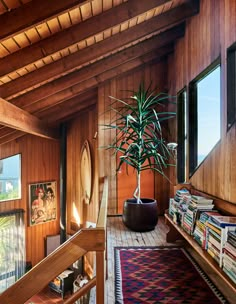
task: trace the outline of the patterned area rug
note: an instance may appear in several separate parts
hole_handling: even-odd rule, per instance
[[[134,304],[165,303],[172,304],[176,303],[207,304],[228,303],[227,301],[203,272],[193,259],[189,256],[185,250],[181,248],[165,247],[115,247],[115,294],[116,304]]]

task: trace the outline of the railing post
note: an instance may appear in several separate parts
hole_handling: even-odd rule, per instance
[[[103,251],[97,251],[96,254],[96,304],[103,304],[105,303],[104,299],[105,295],[105,267],[104,263],[105,259],[105,252]]]

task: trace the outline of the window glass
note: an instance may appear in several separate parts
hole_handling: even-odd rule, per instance
[[[189,84],[189,164],[190,176],[194,173],[196,169],[203,161],[220,139],[221,135],[221,118],[220,111],[221,107],[220,98],[220,86],[221,71],[219,61],[216,61],[204,71],[194,80]]]
[[[24,210],[19,209],[8,212],[0,213],[0,293],[1,293],[18,280],[25,272],[25,262],[26,258],[25,251],[25,237],[24,214]]]
[[[197,154],[197,166],[201,163],[220,139],[220,65],[214,70],[212,71],[205,77],[197,83],[197,103],[198,107],[197,114],[197,120],[198,136],[197,145],[198,149]]]

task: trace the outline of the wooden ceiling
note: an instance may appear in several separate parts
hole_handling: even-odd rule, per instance
[[[29,133],[49,138],[57,138],[57,132],[53,128],[59,126],[60,122],[68,119],[75,113],[89,106],[96,100],[97,86],[104,81],[117,76],[152,60],[156,60],[173,52],[174,44],[176,40],[184,35],[186,19],[199,12],[199,0],[148,0],[144,1],[134,0],[8,0],[0,0],[0,145]]]

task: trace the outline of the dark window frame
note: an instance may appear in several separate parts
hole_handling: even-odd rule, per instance
[[[189,83],[189,96],[188,100],[189,104],[189,155],[189,177],[191,178],[199,166],[198,163],[198,123],[197,119],[198,111],[198,105],[197,86],[198,82],[206,77],[212,72],[219,66],[221,66],[220,56],[211,64],[205,69],[194,79]]]
[[[229,130],[236,121],[236,41],[234,44],[230,46],[227,50],[227,131]]]
[[[177,151],[177,179],[178,183],[182,183],[186,182],[186,152],[187,154],[186,147],[186,136],[185,132],[187,123],[186,118],[186,112],[187,94],[187,90],[186,85],[184,88],[177,93],[177,144],[178,142]]]

